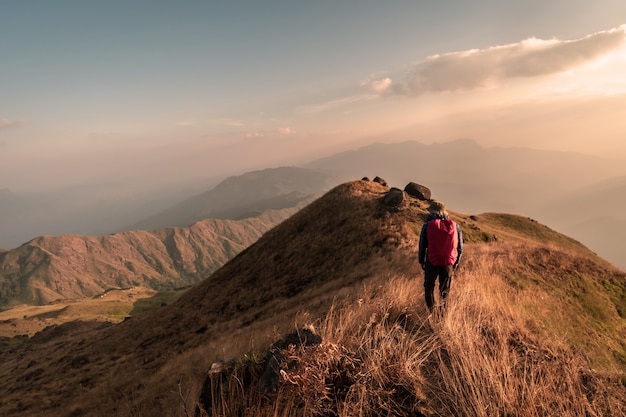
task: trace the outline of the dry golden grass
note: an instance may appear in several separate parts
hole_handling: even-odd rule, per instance
[[[550,336],[536,327],[520,305],[518,291],[499,275],[500,268],[493,262],[491,250],[473,251],[474,261],[455,279],[447,310],[429,316],[423,305],[423,291],[420,278],[395,277],[378,287],[364,290],[358,301],[333,307],[325,319],[316,326],[325,341],[319,346],[291,350],[286,353],[290,361],[297,364],[283,374],[283,382],[278,393],[270,397],[260,398],[252,385],[245,389],[239,380],[231,387],[228,396],[219,400],[213,414],[221,416],[381,416],[545,416],[622,416],[626,411],[626,370],[610,373],[594,371],[588,359],[563,339]],[[523,303],[540,305],[543,301],[539,298],[524,297]]]

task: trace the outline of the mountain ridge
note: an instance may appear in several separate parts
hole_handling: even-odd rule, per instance
[[[201,220],[186,228],[178,227],[147,231],[131,231],[102,236],[71,235],[38,237],[15,249],[0,253],[0,307],[24,303],[38,305],[66,299],[90,298],[111,288],[142,286],[158,290],[173,289],[190,285],[216,269],[259,238],[263,233],[298,210],[299,205],[288,209],[268,211],[260,216],[241,220],[213,219]]]
[[[397,143],[377,143],[315,160],[297,167],[278,167],[284,169],[317,171],[320,184],[324,181],[323,174],[334,177],[323,187],[309,191],[292,186],[291,191],[298,191],[308,194],[318,194],[341,182],[361,177],[363,172],[384,173],[389,183],[402,184],[417,178],[422,182],[439,191],[441,198],[467,212],[493,210],[537,215],[523,202],[550,197],[556,194],[611,177],[626,175],[622,162],[573,153],[521,148],[485,147],[470,139],[460,139],[455,141],[427,144],[413,140]],[[0,194],[0,206],[4,215],[0,220],[0,247],[12,248],[37,236],[51,234],[104,234],[135,229],[149,230],[171,226],[188,226],[198,219],[198,211],[182,216],[167,217],[164,213],[207,192],[200,190],[219,185],[223,178],[189,180],[177,185],[149,186],[130,179],[119,183],[101,183],[37,193],[19,193],[9,190]],[[227,210],[216,215],[204,213],[207,217],[230,217]],[[524,178],[535,174],[539,175],[531,185]],[[154,223],[146,223],[146,217],[154,220],[155,216],[166,216]],[[489,187],[501,187],[502,193],[490,192]],[[518,170],[514,178],[507,173],[512,170]],[[269,168],[251,172],[261,172],[275,169]],[[516,153],[522,156],[511,159]],[[246,177],[246,173],[235,177]],[[253,209],[249,213],[259,212]]]
[[[234,219],[239,219],[255,215],[265,210],[292,207],[325,191],[338,183],[332,176],[304,168],[283,166],[247,172],[243,174],[226,178],[213,188],[200,194],[191,197],[168,209],[127,227],[122,230],[151,229],[176,226],[185,226],[205,218]]]
[[[584,235],[576,232],[577,219],[561,220],[573,210],[562,210],[571,194],[594,195],[588,187],[625,176],[624,164],[613,160],[574,153],[523,148],[484,147],[469,138],[443,143],[425,144],[414,140],[398,143],[377,143],[316,160],[302,166],[270,168],[230,177],[223,185],[216,179],[214,188],[186,199],[180,199],[167,210],[160,209],[166,200],[171,201],[173,190],[168,191],[169,196],[157,195],[149,205],[143,200],[148,192],[133,193],[129,183],[119,199],[111,202],[112,186],[102,185],[93,189],[85,186],[78,188],[98,201],[97,210],[89,215],[84,213],[89,207],[74,207],[69,220],[50,220],[50,215],[77,201],[67,190],[60,197],[68,204],[59,204],[49,198],[19,198],[13,202],[0,196],[3,216],[0,220],[0,236],[3,240],[22,243],[36,234],[31,232],[20,240],[19,225],[28,224],[29,230],[39,228],[42,234],[66,234],[88,230],[87,234],[103,234],[136,229],[149,230],[174,226],[188,226],[199,219],[207,217],[239,219],[256,215],[264,209],[286,207],[316,195],[341,182],[361,177],[364,172],[382,174],[389,183],[404,184],[415,179],[437,191],[439,198],[465,212],[500,211],[510,213],[525,213],[567,234],[574,234],[603,256],[625,269],[626,261],[614,249],[620,244],[615,235],[623,235],[626,231],[620,224],[619,232],[607,234],[610,242],[604,241],[605,231],[586,228]],[[123,202],[136,208],[143,207],[144,222],[130,222],[137,214],[115,227],[106,226],[121,215],[134,210],[119,208]],[[222,189],[233,180],[240,180],[239,190],[244,197]],[[606,209],[616,214],[622,208],[612,199],[605,199]],[[574,207],[583,207],[588,203],[577,201]],[[66,223],[71,224],[64,233],[59,230]],[[93,217],[88,227],[84,227],[84,220]],[[180,196],[193,194],[188,189],[185,193],[179,190]],[[310,179],[300,177],[303,171],[310,175]],[[552,207],[541,203],[551,201]],[[195,183],[193,189],[202,189]]]
[[[364,167],[370,172],[384,173],[384,179],[393,184],[404,184],[417,178],[437,193],[438,198],[466,213],[477,213],[488,211],[524,214],[537,219],[569,235],[574,235],[604,257],[622,268],[626,268],[626,259],[615,250],[621,246],[621,238],[626,232],[623,227],[611,232],[608,228],[587,228],[585,233],[579,233],[574,225],[578,220],[573,213],[581,213],[581,217],[593,218],[599,211],[612,213],[615,218],[622,211],[621,197],[626,170],[622,161],[570,152],[541,150],[525,148],[484,147],[469,138],[443,143],[424,144],[415,141],[387,144],[377,143],[312,161],[306,167],[329,172],[344,181],[360,177]],[[603,194],[598,188],[611,186],[614,191],[608,190]]]

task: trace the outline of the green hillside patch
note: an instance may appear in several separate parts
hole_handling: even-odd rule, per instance
[[[614,304],[617,311],[621,318],[626,319],[626,284],[626,273],[620,273],[606,278],[602,281],[602,285]]]
[[[626,321],[619,311],[623,308],[623,295],[626,290],[626,281],[623,273],[600,260],[583,256],[574,251],[538,245],[520,244],[503,250],[494,246],[492,253],[492,262],[498,264],[497,268],[502,271],[502,276],[517,292],[517,304],[526,312],[528,321],[535,323],[545,332],[545,336],[559,339],[586,352],[594,366],[607,370],[617,368],[626,369]],[[607,285],[612,289],[607,291]]]
[[[483,214],[472,216],[462,216],[460,223],[469,225],[463,230],[467,229],[470,237],[474,235],[473,231],[480,230],[480,236],[488,235],[490,240],[500,240],[531,241],[541,243],[554,243],[564,248],[583,250],[588,253],[592,253],[577,241],[573,239],[555,231],[531,218],[517,215],[502,213],[481,213]],[[486,239],[470,239],[469,241],[480,242]]]
[[[33,319],[57,318],[63,315],[67,312],[69,306],[65,306],[63,307],[55,310],[43,312],[32,316]]]
[[[134,312],[135,304],[151,297],[166,302],[176,299],[184,290],[177,291],[160,296],[155,295],[155,291],[142,287],[134,287],[123,289],[110,289],[93,298],[87,299],[67,301],[39,306],[23,304],[0,312],[0,336],[33,335],[49,326],[57,325],[74,321],[87,321],[119,323]],[[156,306],[156,301],[146,303],[151,306]]]
[[[160,291],[151,297],[138,300],[134,303],[132,309],[129,313],[130,316],[134,316],[138,314],[144,313],[169,304],[177,300],[188,288],[171,291]]]

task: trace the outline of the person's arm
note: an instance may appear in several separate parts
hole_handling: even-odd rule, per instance
[[[427,226],[426,222],[422,227],[420,234],[419,245],[418,259],[419,263],[423,266],[425,265],[426,257],[426,251],[428,244],[426,230]]]
[[[455,269],[457,267],[460,262],[462,256],[464,243],[463,240],[463,236],[462,231],[459,225],[458,224],[456,225],[457,231],[458,242],[457,249],[457,259],[454,265]]]

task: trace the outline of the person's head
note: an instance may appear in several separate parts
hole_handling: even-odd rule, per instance
[[[449,214],[446,210],[445,204],[443,202],[435,200],[431,200],[428,209],[429,213],[437,215],[447,216]]]

